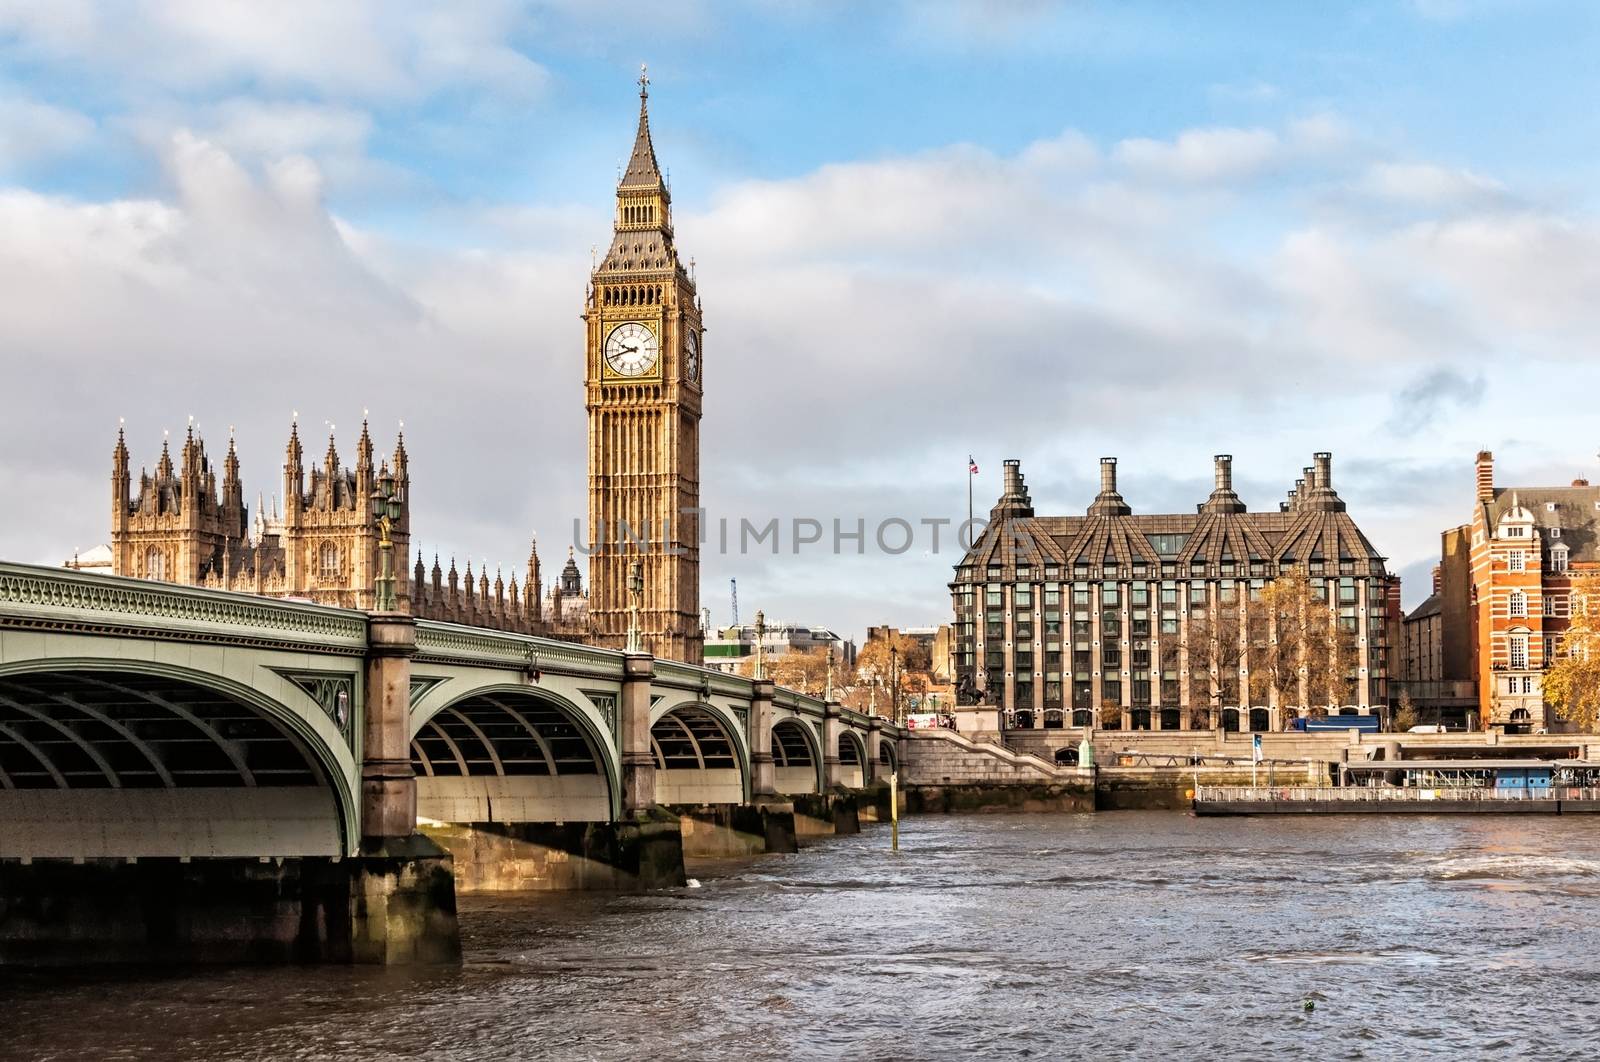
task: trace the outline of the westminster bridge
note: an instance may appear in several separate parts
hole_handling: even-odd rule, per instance
[[[451,624],[33,566],[0,563],[0,958],[114,953],[149,945],[154,917],[174,950],[230,958],[226,939],[250,937],[248,955],[386,961],[448,956],[454,937],[454,883],[458,875],[478,887],[646,887],[682,881],[682,850],[793,850],[796,817],[826,830],[838,802],[896,767],[904,735],[892,722],[755,680],[637,654]],[[273,897],[266,915],[250,909],[264,891]],[[258,913],[277,929],[250,928]]]

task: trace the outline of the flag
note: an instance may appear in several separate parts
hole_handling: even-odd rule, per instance
[[[979,469],[974,459],[969,454],[969,475],[976,475],[979,473]]]
[[[1259,763],[1263,760],[1262,738],[1260,734],[1254,734],[1252,740],[1252,756],[1253,762]]]

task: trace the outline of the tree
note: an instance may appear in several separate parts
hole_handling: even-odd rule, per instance
[[[870,639],[857,654],[854,680],[870,699],[875,697],[878,710],[887,714],[893,710],[896,678],[900,697],[926,689],[928,684],[925,677],[930,665],[930,655],[925,645],[903,634],[897,634],[891,638],[881,637]]]
[[[1201,685],[1211,705],[1220,707],[1224,702],[1238,704],[1240,666],[1244,659],[1244,644],[1242,640],[1242,616],[1237,604],[1221,604],[1208,611],[1194,611],[1188,626],[1189,671],[1192,691]]]
[[[1600,587],[1573,591],[1570,623],[1565,633],[1557,658],[1547,663],[1543,681],[1544,699],[1562,720],[1585,732],[1594,732],[1600,724]]]
[[[1264,587],[1249,605],[1246,636],[1249,644],[1249,688],[1255,703],[1267,702],[1275,695],[1279,705],[1306,705],[1313,716],[1325,714],[1325,706],[1339,702],[1348,691],[1349,673],[1357,654],[1356,633],[1342,628],[1335,608],[1322,598],[1302,567],[1292,565]]]
[[[825,647],[802,650],[792,650],[779,654],[770,654],[765,657],[765,676],[779,686],[817,697],[825,696],[827,686],[828,657]],[[748,677],[754,675],[754,655],[739,664],[739,673]],[[836,688],[841,685],[843,670],[835,659],[833,680]]]
[[[890,672],[891,648],[898,651],[898,669],[903,674],[909,672],[927,672],[930,668],[930,655],[926,646],[917,640],[903,634],[898,634],[891,638],[875,638],[866,642],[857,655],[857,669],[864,671],[875,668],[886,675]]]
[[[1418,724],[1418,712],[1409,691],[1402,691],[1398,700],[1398,704],[1391,721],[1391,730],[1398,732],[1406,732]]]

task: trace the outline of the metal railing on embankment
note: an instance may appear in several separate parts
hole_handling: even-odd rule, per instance
[[[1195,790],[1195,802],[1323,802],[1338,803],[1452,801],[1473,802],[1556,801],[1600,801],[1600,788],[1558,787],[1536,790],[1499,789],[1490,787],[1468,787],[1434,788],[1383,786],[1307,787],[1277,786],[1201,786]]]

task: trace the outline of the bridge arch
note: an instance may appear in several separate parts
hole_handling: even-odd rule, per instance
[[[0,857],[206,857],[340,855],[353,851],[360,834],[355,760],[340,726],[305,690],[268,669],[256,669],[249,684],[224,676],[222,667],[206,670],[149,659],[62,657],[0,664]],[[346,728],[356,728],[359,687],[352,672],[339,705]]]
[[[417,776],[419,817],[444,822],[499,822],[614,821],[620,817],[621,793],[620,776],[611,741],[588,714],[560,695],[524,684],[508,683],[475,688],[412,720],[411,759]]]
[[[895,742],[887,737],[880,737],[878,744],[878,762],[881,768],[880,776],[885,776],[889,773],[898,771],[898,753]]]
[[[865,787],[867,774],[866,747],[859,734],[852,729],[846,728],[840,731],[837,754],[839,761],[839,783],[850,790]]]
[[[670,707],[659,707],[652,713],[651,744],[656,763],[656,799],[659,804],[678,805],[747,803],[750,791],[748,756],[741,738],[741,729],[724,710],[704,701],[689,701]]]
[[[819,793],[823,787],[822,758],[815,733],[804,721],[791,717],[775,720],[772,730],[772,749],[774,761],[774,784],[777,792],[790,795]]]

